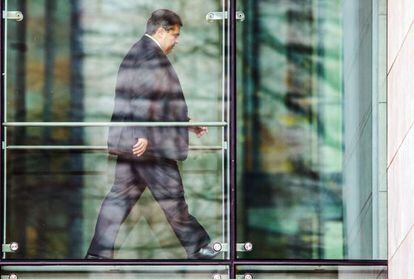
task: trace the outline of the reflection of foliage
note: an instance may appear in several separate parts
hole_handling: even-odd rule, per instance
[[[245,137],[241,153],[245,162],[243,180],[246,211],[245,221],[247,226],[244,238],[250,241],[263,243],[256,255],[250,257],[324,258],[330,247],[324,247],[324,241],[332,237],[324,232],[323,227],[332,223],[341,221],[342,131],[341,82],[331,74],[332,70],[340,74],[341,60],[341,46],[332,33],[326,33],[327,26],[337,34],[341,27],[338,23],[339,5],[320,1],[284,1],[282,5],[267,1],[255,1],[245,0],[244,7],[248,12],[247,19],[240,34],[243,38],[243,49],[238,49],[243,58],[243,100],[242,112]],[[341,257],[342,245],[338,242],[335,255]],[[290,217],[288,211],[297,212]],[[266,218],[272,216],[267,224]]]
[[[171,59],[181,80],[193,121],[218,121],[221,116],[221,85],[222,80],[221,33],[220,24],[206,24],[205,15],[210,11],[221,10],[221,0],[207,1],[146,1],[124,0],[62,1],[46,0],[42,1],[27,1],[27,11],[21,7],[25,15],[24,22],[8,25],[18,32],[9,32],[10,60],[8,64],[8,76],[16,79],[7,83],[9,96],[17,96],[9,101],[8,121],[108,121],[112,112],[114,88],[119,64],[130,47],[144,32],[146,20],[152,11],[162,7],[177,11],[183,18],[182,40]],[[98,209],[113,177],[111,164],[108,165],[106,154],[82,152],[43,152],[26,154],[19,152],[9,157],[9,164],[17,166],[9,173],[10,183],[14,188],[9,202],[16,205],[10,212],[9,233],[19,235],[17,240],[24,247],[16,257],[35,258],[82,258],[92,235]],[[186,176],[193,177],[186,184],[190,207],[216,240],[221,234],[221,161],[220,157],[203,154],[196,160],[189,159],[183,166],[199,167],[199,171],[206,171],[203,176],[193,176],[197,171],[186,172]],[[149,222],[138,229],[139,237],[122,248],[133,252],[126,257],[156,258],[161,255],[166,258],[182,257],[182,250],[165,220],[158,221],[163,212],[155,211],[156,216],[145,220]],[[28,128],[24,129],[9,129],[9,135],[13,135],[17,144],[62,145],[105,144],[105,129],[57,128]],[[210,136],[199,140],[196,144],[216,145],[221,138],[219,129],[212,129]],[[26,4],[26,0],[10,0],[9,9],[17,2]],[[146,225],[155,229],[153,234],[146,234]],[[30,183],[21,183],[20,177],[25,177]],[[54,214],[53,218],[49,217],[51,209]],[[161,243],[163,247],[155,247]]]

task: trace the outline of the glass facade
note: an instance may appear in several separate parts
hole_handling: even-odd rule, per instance
[[[187,279],[192,278],[196,279],[211,278],[215,275],[217,278],[228,279],[228,269],[224,266],[189,267],[183,266],[172,267],[158,266],[119,266],[113,265],[105,267],[93,266],[64,266],[20,267],[5,266],[1,273],[1,278],[8,278],[12,274],[18,274],[18,278],[25,278],[29,279],[36,278],[63,278],[61,279],[84,278],[92,279],[95,278],[118,278],[125,279],[129,278],[158,279],[166,278],[166,277],[174,279]]]
[[[273,259],[375,259],[386,258],[386,253],[377,248],[384,247],[385,224],[380,225],[379,208],[386,205],[379,200],[378,168],[385,169],[386,163],[377,156],[386,150],[378,148],[378,91],[374,90],[375,73],[372,69],[375,50],[372,15],[377,4],[373,1],[245,1],[239,0],[239,9],[246,11],[246,21],[237,25],[237,188],[238,216],[237,220],[238,242],[253,242],[256,248],[250,253],[239,254],[242,258]]]
[[[1,279],[17,273],[19,278],[93,278],[97,277],[144,278],[275,278],[387,278],[386,247],[385,111],[378,110],[378,101],[384,93],[377,80],[386,73],[383,64],[385,31],[377,22],[378,10],[386,3],[378,0],[191,0],[158,1],[134,0],[2,0],[2,7],[7,18],[3,20],[2,155],[2,238]],[[46,265],[55,260],[73,264],[60,266]],[[15,10],[22,13],[23,19],[13,19]],[[11,252],[9,244],[15,242],[20,247]],[[91,265],[90,260],[101,261],[102,265]],[[128,260],[128,265],[116,265],[123,260]],[[46,266],[31,265],[41,260]]]
[[[175,279],[200,278],[229,279],[229,270],[224,266],[187,267],[185,266],[169,267],[161,266],[118,266],[114,265],[109,267],[87,266],[69,266],[15,267],[7,266],[3,267],[1,274],[2,278],[8,278],[12,274],[18,274],[19,278],[63,278],[67,279],[72,278],[136,278],[151,279],[168,277]],[[324,266],[290,266],[274,267],[252,266],[237,266],[236,278],[240,279],[255,278],[263,279],[274,278],[287,278],[291,279],[310,278],[318,278],[334,279],[338,278],[361,279],[381,279],[386,278],[386,272],[387,268],[385,266],[369,267],[356,266],[350,267],[344,266],[340,267]]]
[[[205,11],[222,11],[223,4],[216,1],[164,1],[151,4],[146,1],[125,1],[121,3],[110,1],[23,1],[7,0],[7,10],[24,10],[24,21],[7,21],[7,54],[5,100],[5,116],[8,122],[25,123],[23,127],[7,127],[6,178],[6,238],[20,243],[19,251],[5,257],[24,259],[78,259],[84,257],[91,242],[101,204],[114,182],[117,161],[115,156],[108,157],[106,150],[108,131],[114,107],[114,90],[121,61],[130,48],[145,32],[146,21],[151,12],[160,8],[178,11],[184,24],[179,44],[169,57],[181,82],[191,122],[199,122],[208,127],[208,134],[200,138],[190,134],[189,156],[179,167],[190,212],[197,217],[213,241],[227,243],[224,195],[227,185],[224,179],[225,166],[223,145],[225,116],[224,111],[223,22],[209,24],[205,19]],[[158,204],[147,189],[142,195],[118,234],[119,241],[115,243],[116,259],[183,259],[186,255]],[[147,118],[147,122],[163,120]],[[39,127],[32,124],[40,121]]]
[[[242,256],[257,258],[292,258],[315,259],[332,258],[337,259],[346,258],[345,230],[347,226],[344,215],[344,154],[345,150],[343,133],[345,122],[342,72],[343,62],[342,30],[343,24],[342,1],[239,1],[243,10],[249,11],[246,22],[240,25],[238,40],[239,51],[238,102],[237,106],[239,137],[238,146],[240,162],[237,167],[238,183],[242,213],[237,221],[241,239],[249,239],[257,248],[253,252]]]
[[[239,266],[237,270],[240,277],[244,279],[250,278],[261,279],[274,279],[285,278],[294,279],[305,278],[318,279],[322,278],[326,279],[347,278],[352,279],[387,278],[386,272],[387,268],[383,266],[370,267],[352,266],[341,266],[337,267],[327,266],[284,266],[274,267],[252,266]]]

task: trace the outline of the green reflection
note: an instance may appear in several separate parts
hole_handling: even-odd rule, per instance
[[[7,32],[7,75],[5,96],[7,100],[7,121],[30,122],[109,122],[113,109],[114,91],[118,68],[125,53],[144,33],[146,22],[152,11],[163,7],[179,12],[184,24],[179,44],[170,58],[179,77],[184,91],[192,121],[222,121],[222,23],[209,24],[204,17],[210,11],[222,11],[222,1],[150,1],[74,0],[7,0],[8,10],[21,10],[25,16],[22,22],[8,21]],[[20,243],[20,250],[15,254],[7,254],[6,258],[21,259],[83,259],[92,236],[99,207],[113,180],[113,158],[109,158],[105,152],[55,151],[10,150],[7,154],[7,220],[6,229],[7,239]],[[213,241],[224,242],[222,176],[222,150],[192,150],[188,159],[181,165],[183,181],[190,210],[208,230]],[[146,191],[120,232],[117,244],[118,258],[169,259],[185,258],[185,253],[151,195]],[[107,130],[103,128],[8,128],[8,145],[53,145],[106,146]],[[191,138],[191,146],[221,146],[222,129],[212,127],[203,139]]]
[[[97,216],[103,199],[113,183],[115,159],[107,156],[105,152],[75,151],[28,151],[16,150],[8,152],[8,165],[13,166],[8,173],[8,211],[7,238],[19,242],[20,250],[16,253],[7,255],[8,258],[23,259],[70,259],[83,258],[92,238]],[[117,237],[115,258],[136,259],[185,259],[186,255],[159,206],[147,189],[132,210]],[[180,167],[190,212],[196,216],[208,232],[213,241],[223,241],[223,226],[221,180],[221,151],[202,151],[192,150],[188,159]],[[83,161],[80,165],[73,164],[74,155]]]
[[[236,273],[240,274],[240,278],[243,278],[243,275],[248,274],[252,275],[256,279],[299,279],[303,278],[316,279],[334,279],[338,278],[361,279],[387,279],[387,266],[239,266]]]
[[[192,278],[196,279],[211,278],[215,275],[220,275],[220,278],[224,279],[228,279],[228,268],[224,266],[205,266],[201,267],[197,266],[67,266],[62,265],[58,266],[17,266],[3,266],[1,273],[1,278],[9,278],[10,273],[18,275],[18,278],[30,279],[35,278],[60,278],[64,279],[81,278],[86,278],[90,279],[99,278],[116,278],[127,279],[131,278],[154,279],[170,278],[175,279],[183,279]]]
[[[359,40],[352,32],[362,33],[365,25],[352,24],[355,16],[372,18],[367,9],[371,1],[337,0],[333,1],[317,0],[294,0],[272,1],[239,0],[237,9],[246,12],[246,21],[237,24],[238,48],[237,108],[238,126],[237,164],[238,198],[238,242],[253,242],[254,248],[252,252],[238,254],[242,258],[319,259],[373,258],[372,222],[369,218],[372,209],[369,194],[372,190],[371,177],[371,148],[363,144],[372,142],[371,125],[360,126],[371,110],[358,104],[364,99],[368,105],[372,94],[367,85],[371,84],[371,59],[344,55],[344,41],[351,40],[356,46],[354,52],[358,52]],[[344,57],[352,61],[357,80],[343,79]],[[363,134],[362,140],[350,138],[350,134]],[[372,46],[361,46],[366,52]],[[364,72],[364,82],[359,78]],[[368,217],[361,216],[363,211]]]

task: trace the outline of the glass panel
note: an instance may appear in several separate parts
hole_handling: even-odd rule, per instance
[[[70,1],[35,0],[36,1],[7,0],[7,9],[11,11],[18,10],[24,13],[24,21],[7,20],[7,63],[6,71],[7,121],[110,121],[113,109],[113,102],[118,70],[123,58],[134,43],[145,33],[146,22],[152,11],[159,9],[169,9],[177,12],[182,20],[183,26],[180,34],[179,43],[168,56],[179,78],[188,106],[189,114],[193,121],[221,121],[222,117],[223,49],[223,26],[221,21],[210,23],[206,21],[206,14],[211,11],[222,11],[222,1],[178,0],[172,1],[164,0],[160,1],[130,0],[115,2],[110,0]]]
[[[50,278],[60,278],[64,279],[81,278],[89,279],[106,278],[113,278],[128,279],[132,278],[155,279],[162,279],[166,278],[179,279],[211,279],[215,274],[217,278],[224,279],[228,279],[228,268],[224,266],[204,266],[202,267],[170,266],[87,266],[26,266],[22,267],[10,266],[6,266],[2,268],[1,275],[2,279],[9,279],[10,274],[16,274],[19,279]]]
[[[259,266],[240,266],[236,269],[238,274],[236,278],[241,279],[248,279],[247,273],[251,275],[250,279],[301,279],[299,278],[308,279],[344,279],[342,278],[351,279],[378,279],[376,278],[387,279],[387,266],[265,266],[267,267]]]
[[[5,106],[6,133],[5,172],[5,224],[4,238],[6,243],[18,242],[20,249],[15,253],[8,253],[2,256],[11,259],[83,259],[88,252],[92,257],[130,259],[185,259],[226,258],[227,254],[214,252],[210,246],[199,253],[200,248],[217,241],[227,244],[226,167],[224,143],[226,139],[224,75],[223,53],[224,19],[209,23],[205,18],[209,11],[223,11],[222,1],[159,1],[153,2],[132,0],[115,2],[110,0],[72,1],[38,0],[33,1],[7,0],[7,9],[23,11],[24,21],[7,20]],[[176,15],[162,12],[164,21],[154,20],[155,29],[146,28],[151,13],[159,9],[169,9],[177,12],[183,25],[180,29]],[[138,145],[136,152],[146,151],[139,158],[133,152],[133,145]],[[165,20],[173,21],[172,29]],[[111,155],[107,154],[107,141]]]
[[[27,128],[24,132],[28,135],[20,145],[15,145],[14,140],[8,145],[7,160],[8,171],[7,176],[8,187],[7,212],[7,238],[9,242],[16,241],[21,245],[17,253],[7,254],[7,258],[20,259],[52,259],[83,258],[91,242],[102,202],[115,182],[117,166],[116,156],[107,156],[104,143],[106,128],[84,128],[90,134],[95,133],[98,137],[89,137],[84,148],[92,147],[97,150],[71,149],[74,145],[63,146],[59,143],[67,144],[71,140],[67,138],[71,130],[67,128],[54,129],[46,128],[59,139],[41,145],[37,144],[44,128]],[[208,233],[212,242],[226,242],[223,209],[224,204],[222,163],[221,128],[212,128],[207,136],[199,139],[195,136],[191,138],[190,155],[184,162],[180,162],[179,167],[190,213],[196,217]],[[121,227],[115,243],[115,258],[124,258],[129,259],[142,258],[169,259],[186,258],[186,254],[179,240],[170,226],[159,205],[166,202],[157,203],[147,188]],[[12,135],[15,129],[9,128],[9,139],[15,139]],[[113,201],[121,203],[122,199],[118,197]],[[114,215],[117,206],[112,206]],[[225,257],[223,252],[217,259]]]
[[[281,1],[251,0],[237,0],[237,9],[245,12],[246,20],[237,24],[238,45],[237,94],[238,131],[237,154],[238,207],[237,224],[239,243],[252,242],[254,251],[239,253],[240,258],[305,259],[379,259],[380,233],[387,230],[384,221],[379,226],[379,217],[378,185],[373,164],[377,151],[375,144],[374,124],[377,119],[373,117],[375,108],[371,103],[377,92],[373,92],[372,61],[373,44],[372,39],[372,1],[346,0],[285,0]]]

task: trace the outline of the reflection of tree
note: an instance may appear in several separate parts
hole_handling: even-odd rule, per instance
[[[26,4],[26,0],[19,0],[16,8],[22,11],[25,19],[15,25],[16,42],[12,42],[10,52],[15,52],[16,63],[14,67],[16,78],[12,83],[15,87],[14,94],[14,120],[20,122],[33,121],[40,116],[42,121],[69,121],[83,121],[83,103],[82,34],[80,30],[80,1],[70,1],[70,9],[66,9],[65,3],[61,1],[47,0],[43,2],[35,1]],[[11,209],[8,213],[9,218],[8,229],[12,240],[20,243],[20,250],[16,257],[31,258],[45,258],[80,257],[82,241],[82,215],[82,176],[77,174],[83,170],[83,159],[81,154],[68,154],[68,152],[42,151],[12,151],[8,159],[9,173],[12,172],[8,179],[11,192],[8,196]],[[14,136],[13,144],[24,145],[34,143],[43,145],[67,143],[68,133],[72,144],[83,144],[83,131],[79,127],[68,132],[55,128],[10,128]],[[70,54],[63,45],[71,40]],[[73,28],[69,38],[65,37],[69,28]],[[66,87],[70,87],[70,98],[67,93]],[[67,25],[67,18],[71,18],[71,23]],[[62,21],[68,28],[62,29]],[[67,61],[71,61],[69,70]],[[66,77],[71,73],[70,80]]]
[[[15,110],[15,116],[16,121],[26,121],[26,96],[25,92],[26,88],[26,53],[27,49],[26,44],[26,36],[27,30],[26,21],[22,21],[20,24],[16,25],[16,34],[17,36],[15,45],[17,53],[16,58],[16,79],[14,80],[15,90],[14,96]],[[23,14],[26,10],[26,0],[17,0],[17,6]],[[21,141],[25,136],[25,129],[20,129],[20,135],[15,139]]]
[[[15,27],[16,41],[14,44],[16,52],[15,77],[17,77],[13,81],[15,87],[14,96],[14,103],[15,107],[14,112],[14,119],[17,121],[26,121],[26,53],[27,49],[26,46],[27,28],[26,21],[23,21]],[[26,185],[26,180],[23,175],[19,180],[15,187],[10,187],[11,183],[3,186],[10,188],[11,193],[8,197],[8,215],[15,214],[19,218],[10,220],[10,223],[4,224],[8,232],[8,239],[19,243],[19,251],[17,255],[24,254],[27,252],[26,231],[18,228],[20,222],[26,223],[27,219],[27,209],[24,202],[29,199],[29,195],[23,190]],[[13,177],[13,175],[26,167],[25,158],[27,153],[23,152],[20,152],[16,161],[8,160],[9,170],[8,168],[9,177]],[[14,137],[13,141],[17,144],[24,144],[26,136],[26,128],[17,128],[14,132]],[[27,5],[26,0],[18,0],[16,8],[26,16]],[[13,196],[20,197],[16,202],[13,198]]]
[[[70,6],[71,10],[70,19],[71,28],[70,33],[70,59],[71,63],[70,68],[70,120],[74,122],[84,122],[84,88],[83,81],[84,77],[83,66],[83,36],[81,24],[81,0],[72,0]],[[81,257],[82,245],[83,244],[82,237],[83,228],[82,225],[82,208],[83,204],[82,200],[83,176],[76,173],[83,172],[83,157],[82,153],[71,153],[70,158],[69,190],[70,196],[67,206],[68,219],[69,239],[68,245],[69,249],[68,254],[69,257]],[[75,127],[71,129],[70,138],[70,145],[83,145],[83,128]]]
[[[55,27],[55,0],[46,0],[44,3],[44,22],[43,59],[43,95],[42,118],[43,121],[48,122],[53,121],[52,107],[53,105],[52,94],[54,87],[55,51],[56,46],[55,41],[54,29]],[[36,205],[36,217],[31,217],[33,218],[32,222],[35,228],[41,228],[43,229],[36,232],[37,254],[43,257],[47,257],[47,250],[41,247],[47,247],[50,240],[48,234],[41,231],[48,231],[53,225],[48,222],[46,205],[39,202],[35,199],[30,201]],[[33,197],[40,197],[40,199],[49,199],[50,195],[49,190],[51,190],[49,185],[41,185],[37,183],[33,183],[35,188],[35,193]],[[53,165],[50,152],[42,152],[40,163],[47,169],[51,169]],[[50,128],[46,127],[42,129],[42,143],[50,143]],[[34,152],[28,156],[27,160],[33,160]],[[30,173],[30,169],[29,168],[25,170]]]
[[[52,114],[52,109],[53,105],[52,101],[53,83],[54,78],[55,52],[56,47],[54,41],[55,38],[54,33],[55,19],[54,21],[55,13],[55,5],[56,1],[52,0],[45,0],[45,20],[44,53],[44,77],[43,98],[44,102],[43,109],[43,121],[48,122],[53,121]],[[44,134],[43,138],[43,142],[48,142],[50,138],[50,128],[45,128],[43,132]]]
[[[325,150],[329,148],[337,154],[341,154],[341,138],[331,125],[341,125],[341,111],[337,109],[340,101],[340,84],[337,80],[329,78],[325,71],[326,64],[334,62],[339,73],[339,48],[327,50],[324,31],[326,2],[296,0],[284,1],[283,5],[273,4],[269,1],[244,0],[247,21],[243,25],[243,97],[244,151],[243,189],[245,207],[245,224],[244,239],[262,243],[257,247],[270,247],[265,251],[257,251],[257,255],[249,254],[253,257],[275,257],[324,258],[326,248],[324,242],[327,236],[323,228],[327,222],[342,222],[340,190],[341,182],[341,169],[336,168],[324,169],[327,160]],[[272,223],[266,223],[266,217],[272,215]],[[338,118],[327,119],[328,112]],[[331,101],[337,101],[333,106],[328,106]],[[341,27],[334,21],[332,26]],[[307,213],[297,214],[302,211]]]
[[[151,2],[130,0],[124,1],[101,0],[87,1],[76,0],[66,1],[47,0],[43,1],[16,0],[20,3],[18,9],[23,11],[25,19],[15,25],[19,29],[8,34],[16,33],[17,41],[10,43],[13,49],[9,53],[16,54],[16,63],[8,63],[17,79],[7,84],[12,88],[13,107],[10,111],[14,121],[54,121],[59,122],[108,121],[113,108],[111,103],[118,66],[130,44],[139,38],[149,14],[157,8],[165,7],[178,11],[186,21],[183,35],[187,36],[189,43],[180,45],[175,52],[177,59],[172,62],[177,67],[183,86],[188,88],[186,93],[200,121],[216,120],[221,117],[221,28],[221,24],[206,24],[204,15],[209,10],[220,10],[221,0],[198,2],[184,0]],[[14,235],[19,235],[18,241],[21,245],[19,257],[56,258],[81,257],[89,240],[82,240],[83,236],[89,236],[96,220],[93,211],[98,208],[111,178],[108,173],[106,154],[63,151],[14,151],[9,158],[12,173],[9,178],[12,191],[9,204],[11,225],[8,230]],[[198,188],[208,190],[188,192],[195,194],[188,199],[197,201],[194,214],[205,220],[214,238],[221,234],[220,178],[221,172],[221,156],[204,156],[199,160],[188,160],[185,164],[202,166],[207,162],[219,166],[204,176],[196,176]],[[106,140],[95,133],[97,129],[65,128],[44,128],[12,129],[16,144],[63,145],[105,144]],[[204,144],[215,145],[221,138],[220,133],[216,132],[217,137],[204,138],[193,145]],[[170,240],[174,237],[165,229],[168,224],[162,222],[162,234],[156,237]],[[143,257],[156,257],[158,252],[150,251],[138,252]],[[186,177],[188,188],[192,187],[191,180],[195,178],[191,173]],[[211,209],[213,203],[215,210],[202,211],[200,204]]]

